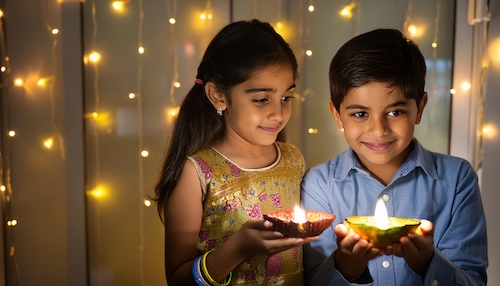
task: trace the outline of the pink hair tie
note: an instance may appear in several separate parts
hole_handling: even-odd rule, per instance
[[[203,80],[202,80],[198,78],[197,78],[193,81],[197,84],[203,85]]]

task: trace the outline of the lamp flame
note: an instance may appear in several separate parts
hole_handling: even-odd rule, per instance
[[[388,213],[383,200],[379,198],[376,205],[375,212],[375,219],[376,227],[380,229],[387,229],[389,225]]]
[[[293,222],[298,223],[304,223],[307,221],[305,211],[300,208],[299,206],[295,206],[294,209],[294,217]]]

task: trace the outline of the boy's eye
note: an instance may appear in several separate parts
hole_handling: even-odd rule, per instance
[[[362,111],[358,111],[360,112],[356,112],[352,114],[352,116],[360,118],[368,116],[367,115],[367,113]]]
[[[284,102],[288,102],[295,97],[291,96],[284,96],[280,99]]]
[[[388,114],[388,116],[395,116],[399,115],[403,113],[403,111],[399,110],[393,110],[395,111],[390,111]]]

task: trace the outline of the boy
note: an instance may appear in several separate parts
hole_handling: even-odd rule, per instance
[[[304,260],[306,285],[340,285],[361,284],[384,285],[486,285],[487,256],[486,223],[476,174],[469,163],[463,159],[427,151],[413,136],[415,124],[419,124],[427,99],[427,94],[424,90],[426,68],[424,59],[417,46],[398,31],[391,29],[379,29],[358,36],[347,42],[334,57],[330,66],[330,80],[331,98],[328,106],[339,127],[344,133],[349,149],[335,158],[312,169],[307,173],[302,183],[302,201],[305,209],[323,211],[335,214],[337,218],[332,227],[324,231],[320,238],[304,246]],[[378,198],[384,199],[389,216],[422,219],[418,230],[405,236],[392,246],[380,249],[353,232],[343,221],[349,216],[362,215],[373,215]]]

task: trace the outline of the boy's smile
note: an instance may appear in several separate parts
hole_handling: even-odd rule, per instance
[[[414,130],[414,125],[419,123],[427,100],[426,93],[418,107],[416,101],[408,98],[400,88],[392,87],[387,83],[375,82],[370,82],[360,87],[353,88],[348,92],[340,106],[338,112],[330,101],[330,109],[339,127],[344,129],[344,135],[347,142],[357,155],[362,164],[374,175],[385,184],[388,184],[399,167],[406,158],[410,150],[409,146],[413,138]]]

